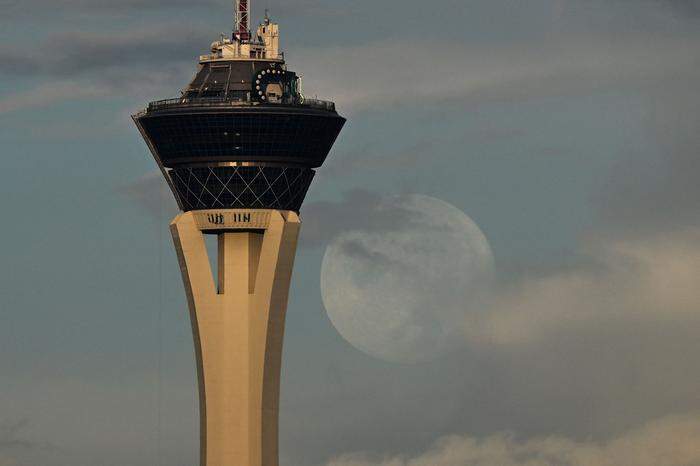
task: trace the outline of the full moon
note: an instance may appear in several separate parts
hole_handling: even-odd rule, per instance
[[[327,248],[323,260],[321,274],[321,292],[327,314],[340,335],[353,346],[371,356],[395,363],[416,363],[429,361],[455,350],[464,344],[464,330],[469,313],[481,312],[479,301],[491,284],[494,267],[493,255],[487,240],[477,225],[459,209],[441,200],[422,195],[404,195],[384,199],[371,211],[372,219],[366,219],[369,226],[344,232],[335,238]]]

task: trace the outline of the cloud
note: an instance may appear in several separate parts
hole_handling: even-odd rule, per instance
[[[439,40],[386,40],[358,45],[297,48],[289,54],[290,66],[304,73],[308,95],[335,100],[342,112],[349,113],[395,105],[456,104],[519,100],[565,94],[589,93],[614,88],[633,88],[661,82],[668,75],[696,64],[695,50],[700,49],[700,37],[621,34],[614,36],[585,36],[481,44]],[[28,52],[18,53],[16,47],[0,49],[0,72],[9,75],[57,77],[95,76],[101,81],[129,83],[129,70],[142,69],[154,72],[165,66],[187,63],[194,69],[194,58],[203,52],[215,36],[205,24],[183,28],[181,23],[152,28],[134,29],[107,34],[79,33],[55,35]],[[110,80],[113,69],[127,71]],[[187,77],[182,77],[177,87],[184,85]],[[48,49],[53,51],[48,55],[42,52]]]
[[[302,246],[309,247],[317,247],[325,245],[328,241],[342,232],[365,226],[372,231],[386,232],[399,230],[409,222],[411,213],[405,210],[397,209],[379,212],[378,207],[384,198],[376,193],[360,189],[356,189],[343,194],[342,198],[338,202],[326,201],[311,202],[302,207],[302,217],[304,222],[302,240]]]
[[[700,197],[700,185],[697,181],[697,175],[700,171],[700,133],[697,129],[700,125],[700,67],[696,67],[692,72],[680,74],[671,73],[664,79],[664,85],[647,95],[646,104],[648,111],[644,124],[645,131],[652,149],[649,154],[640,154],[636,151],[623,158],[608,176],[606,186],[595,198],[600,209],[602,221],[609,227],[626,230],[626,234],[634,235],[662,229],[700,226],[700,212],[697,201]]]
[[[478,431],[488,434],[505,428],[530,435],[558,431],[572,436],[589,435],[606,438],[639,423],[673,412],[700,409],[696,393],[700,388],[700,374],[693,368],[694,360],[684,355],[700,352],[700,289],[696,284],[700,271],[700,229],[676,229],[642,236],[590,233],[577,253],[578,262],[544,273],[536,269],[492,283],[486,298],[454,285],[447,293],[435,287],[385,286],[384,291],[391,302],[415,295],[429,304],[424,307],[430,315],[461,302],[462,312],[453,315],[447,328],[463,329],[463,349],[429,366],[418,366],[413,373],[406,369],[385,370],[387,375],[349,370],[347,386],[335,396],[342,397],[356,392],[373,414],[359,416],[350,410],[333,409],[334,416],[351,419],[341,428],[335,447],[340,447],[351,438],[356,439],[363,425],[373,425],[381,438],[391,438],[396,446],[403,435],[406,445],[425,440],[426,432]],[[372,303],[360,307],[372,317],[372,325],[382,325],[408,332],[399,319],[393,319],[386,310]],[[404,283],[420,283],[422,264],[391,270]],[[397,221],[390,227],[377,229],[388,244],[409,232],[405,222]],[[352,257],[365,264],[364,270],[383,270],[386,261],[351,249]],[[355,446],[381,452],[381,441],[368,435],[354,441]],[[326,205],[331,223],[353,209],[353,204],[336,210]],[[372,229],[361,216],[345,232]],[[348,300],[363,292],[361,287],[347,290]],[[404,403],[395,399],[397,392],[408,400]],[[308,399],[310,410],[317,398]],[[429,372],[431,381],[421,379]],[[324,435],[322,442],[334,441]]]
[[[109,90],[96,86],[79,85],[69,82],[58,82],[60,83],[47,84],[41,85],[32,90],[10,95],[4,97],[0,97],[0,115],[10,113],[21,110],[43,107],[69,99],[78,100],[84,98],[91,98],[103,96],[108,94]]]
[[[22,420],[17,422],[0,425],[0,451],[5,449],[17,447],[26,448],[33,448],[39,445],[37,443],[21,438],[20,434],[25,430],[28,425],[28,420]]]
[[[290,57],[298,68],[304,71],[306,77],[305,88],[324,97],[335,98],[341,112],[352,113],[369,109],[375,110],[395,105],[413,105],[510,101],[559,95],[584,94],[613,88],[632,89],[658,83],[672,73],[692,67],[697,63],[695,51],[700,47],[700,38],[695,38],[622,34],[614,37],[567,37],[557,41],[548,40],[504,43],[470,44],[423,41],[379,42],[359,46],[316,48],[295,51]]]
[[[346,192],[338,202],[328,201],[310,202],[302,207],[302,214],[304,222],[301,246],[313,248],[324,246],[331,239],[338,234],[359,225],[365,225],[374,230],[389,231],[398,229],[409,220],[410,213],[401,210],[379,213],[376,209],[383,197],[376,193],[360,189]],[[131,200],[154,218],[172,216],[178,210],[172,194],[160,171],[153,171],[140,178],[120,186],[117,191]],[[3,104],[0,100],[0,114]]]
[[[644,239],[616,238],[595,240],[588,247],[586,264],[541,277],[527,277],[514,284],[498,290],[487,312],[469,318],[466,328],[469,341],[502,345],[518,345],[539,342],[554,335],[589,331],[591,325],[600,325],[605,322],[668,322],[677,321],[696,322],[700,316],[700,289],[695,285],[700,272],[700,229],[662,234]]]
[[[144,209],[152,217],[161,221],[166,221],[175,216],[178,211],[178,207],[174,198],[173,194],[159,170],[153,171],[134,181],[121,186],[117,191],[131,200],[137,205]]]
[[[521,440],[510,434],[499,434],[483,438],[453,435],[440,439],[426,452],[413,456],[399,455],[376,459],[360,454],[343,455],[329,461],[326,466],[660,466],[692,466],[700,464],[700,419],[696,416],[669,416],[629,431],[605,443],[575,441],[564,437],[554,436]]]
[[[483,286],[478,300],[470,290],[457,287],[446,294],[434,287],[429,290],[413,288],[416,298],[427,299],[435,309],[453,308],[455,300],[464,304],[463,312],[454,314],[452,325],[463,326],[467,344],[514,348],[525,345],[537,345],[562,335],[595,333],[597,326],[621,322],[652,325],[667,322],[700,322],[700,289],[695,285],[700,272],[700,228],[670,229],[643,236],[591,234],[578,253],[579,261],[574,265],[545,274],[527,273],[505,282],[491,284],[491,291]],[[377,233],[391,243],[409,234],[413,228],[414,213],[394,202],[391,209],[378,207],[386,203],[384,197],[365,191],[352,191],[337,203],[325,202],[311,203],[305,213],[306,222],[303,243],[308,246],[319,246],[340,235],[356,235],[374,244]],[[423,281],[421,267],[387,267],[386,258],[381,254],[370,253],[355,241],[344,241],[342,252],[349,259],[355,259],[367,270],[388,270],[401,275],[406,283]],[[384,290],[386,294],[409,295],[411,291],[389,289]],[[356,288],[355,293],[369,292],[369,284],[366,290]]]
[[[15,422],[0,424],[0,466],[11,465],[17,464],[13,456],[2,456],[6,453],[24,451],[35,451],[54,452],[61,451],[57,447],[47,442],[42,442],[30,439],[26,436],[26,432],[30,424],[26,418]]]
[[[290,66],[304,72],[307,93],[336,100],[342,112],[350,113],[392,105],[414,105],[517,100],[563,94],[586,93],[617,87],[631,88],[657,83],[671,73],[690,67],[696,62],[695,52],[700,46],[700,38],[688,37],[622,35],[608,38],[574,37],[557,41],[547,40],[500,44],[471,44],[422,41],[388,41],[340,47],[319,47],[297,48],[290,55]],[[52,50],[50,56],[40,52],[18,53],[15,48],[0,49],[0,72],[12,76],[79,77],[100,72],[99,81],[110,80],[109,70],[147,69],[157,71],[159,67],[188,63],[194,68],[194,59],[215,36],[202,24],[183,29],[179,23],[151,29],[135,29],[108,34],[76,33],[55,35],[31,50]],[[127,76],[119,75],[114,81],[124,82]]]
[[[194,26],[178,35],[170,34],[174,26],[161,26],[160,28],[137,29],[113,34],[66,33],[53,36],[37,47],[18,53],[16,48],[0,48],[0,73],[10,78],[25,78],[28,83],[37,83],[34,88],[13,93],[8,91],[0,100],[0,113],[9,113],[20,110],[49,106],[67,100],[114,97],[127,98],[133,106],[140,105],[149,100],[172,97],[186,84],[196,70],[196,56],[205,50],[211,36]],[[47,55],[44,51],[49,49],[53,52]]]
[[[695,0],[655,0],[663,5],[668,6],[674,9],[679,13],[686,17],[695,18],[700,16],[700,4]]]
[[[592,332],[600,325],[627,322],[642,324],[679,321],[696,322],[700,319],[700,292],[694,283],[700,274],[700,228],[687,228],[661,231],[643,235],[591,233],[578,252],[579,263],[545,274],[525,273],[513,281],[497,284],[491,292],[491,297],[475,311],[470,295],[461,297],[466,304],[464,326],[466,340],[469,345],[495,345],[505,347],[541,344],[558,335]],[[321,247],[341,233],[357,230],[397,236],[410,227],[411,213],[400,209],[377,211],[383,197],[367,191],[357,190],[349,193],[338,202],[311,202],[303,209],[304,229],[301,245],[305,247]],[[343,252],[370,265],[374,260],[377,268],[383,266],[382,257],[369,257],[356,247]],[[440,294],[433,297],[433,306],[442,307]]]
[[[185,0],[122,0],[118,2],[107,0],[0,0],[0,6],[7,15],[34,15],[50,11],[54,12],[59,11],[64,14],[92,12],[141,12],[145,10],[160,9],[179,9],[200,7],[211,5],[223,5],[228,4],[221,0],[199,0],[195,3]]]
[[[197,29],[193,27],[184,28],[180,25],[162,25],[156,28],[133,29],[116,33],[63,33],[54,35],[35,47],[19,52],[16,47],[5,47],[0,50],[0,72],[9,76],[17,76],[75,78],[99,71],[138,68],[156,68],[163,65],[172,65],[179,62],[188,61],[194,64],[198,54],[206,51],[206,47],[213,37],[203,28]],[[99,82],[109,81],[110,75],[99,75]],[[173,35],[172,31],[177,28],[178,34]],[[46,54],[45,50],[51,50],[51,54]]]

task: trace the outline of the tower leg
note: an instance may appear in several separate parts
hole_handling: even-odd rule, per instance
[[[293,212],[271,211],[264,229],[217,229],[218,241],[217,281],[212,272],[204,240],[206,228],[197,213],[190,212],[179,215],[170,225],[187,295],[193,331],[199,383],[201,466],[278,466],[278,421],[281,362],[285,317],[290,283],[300,224],[299,217]],[[223,211],[228,215],[235,211]]]

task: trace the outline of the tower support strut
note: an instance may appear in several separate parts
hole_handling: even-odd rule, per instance
[[[280,378],[285,317],[292,271],[301,222],[297,214],[289,211],[219,210],[186,212],[177,216],[170,227],[179,261],[188,301],[194,338],[199,388],[201,466],[278,466],[278,425]],[[217,271],[212,271],[205,242],[204,234],[216,234],[218,238]]]

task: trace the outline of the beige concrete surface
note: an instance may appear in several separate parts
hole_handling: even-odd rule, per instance
[[[200,398],[201,466],[278,466],[278,417],[281,363],[285,318],[290,283],[301,219],[296,213],[284,211],[219,210],[182,213],[170,225],[178,257],[189,305],[195,345]],[[217,273],[211,268],[204,237],[206,233],[218,235]]]

